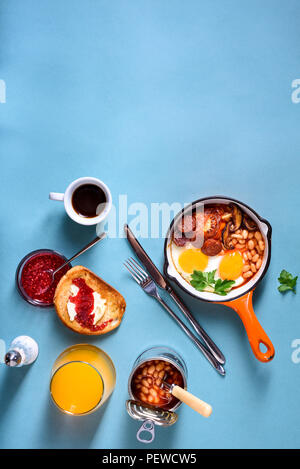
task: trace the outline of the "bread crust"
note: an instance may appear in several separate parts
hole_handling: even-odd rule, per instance
[[[119,326],[125,311],[126,305],[125,299],[123,297],[119,292],[87,268],[82,266],[75,266],[68,271],[60,280],[57,286],[54,297],[54,304],[58,316],[67,327],[78,333],[86,335],[100,335],[108,333]],[[76,278],[83,278],[88,286],[100,294],[102,298],[106,299],[106,303],[107,307],[103,317],[100,319],[101,323],[111,320],[103,330],[94,331],[84,327],[75,320],[73,321],[70,320],[67,308],[67,304],[70,294],[70,289],[72,282]]]

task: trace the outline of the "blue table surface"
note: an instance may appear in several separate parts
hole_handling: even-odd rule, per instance
[[[0,365],[0,447],[5,448],[140,448],[135,436],[139,425],[126,414],[127,381],[134,359],[144,348],[158,344],[173,346],[187,360],[189,389],[214,406],[211,419],[204,419],[184,405],[178,410],[179,423],[167,429],[158,427],[152,448],[282,448],[299,447],[299,404],[300,366],[292,361],[292,341],[300,336],[299,293],[282,295],[277,290],[279,272],[284,268],[295,274],[299,273],[299,142],[300,105],[292,102],[292,81],[300,77],[300,55],[299,42],[300,16],[298,0],[275,1],[201,0],[180,1],[100,0],[1,0],[0,5],[0,79],[6,82],[6,103],[0,103],[1,199],[1,339],[8,344],[17,335],[26,334],[36,338],[41,352],[34,366],[12,369]],[[233,311],[221,305],[211,305],[183,296],[193,312],[227,357],[226,378],[220,377],[158,304],[139,289],[121,265],[131,251],[126,240],[120,237],[108,239],[76,261],[90,268],[119,290],[128,302],[122,325],[109,336],[90,338],[64,328],[53,309],[41,310],[24,302],[15,290],[14,275],[18,261],[30,251],[41,248],[53,248],[69,256],[92,238],[95,230],[76,224],[67,217],[61,204],[47,200],[49,191],[63,191],[74,178],[87,175],[98,177],[110,186],[117,211],[120,195],[127,195],[130,222],[134,217],[134,203],[144,203],[150,212],[151,203],[188,202],[204,196],[222,194],[243,200],[271,222],[273,229],[272,261],[266,276],[254,294],[254,306],[258,317],[274,344],[277,354],[270,364],[259,363],[253,356],[241,321]],[[107,405],[97,413],[83,418],[74,418],[61,414],[50,401],[48,388],[51,367],[58,354],[66,347],[79,342],[94,343],[111,355],[117,370],[117,386]],[[163,240],[144,238],[142,244],[161,269],[163,264]]]

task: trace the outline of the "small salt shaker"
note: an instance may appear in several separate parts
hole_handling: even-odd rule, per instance
[[[24,365],[29,365],[33,363],[36,359],[38,355],[38,345],[35,340],[28,336],[17,336],[12,342],[7,353],[4,358],[4,362],[7,366],[12,367],[21,367]]]

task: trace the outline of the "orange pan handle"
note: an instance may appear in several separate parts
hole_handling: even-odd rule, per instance
[[[259,361],[264,362],[270,361],[274,358],[275,352],[274,346],[260,324],[254,312],[252,302],[253,290],[252,290],[241,297],[227,302],[220,303],[235,310],[244,324],[250,345],[255,356]],[[260,344],[263,344],[267,349],[264,353],[260,349]]]

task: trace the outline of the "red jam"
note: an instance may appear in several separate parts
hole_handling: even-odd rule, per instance
[[[61,277],[71,268],[67,265],[55,274],[52,284],[52,277],[47,270],[55,270],[65,262],[65,259],[57,254],[46,252],[44,253],[39,253],[28,259],[23,267],[21,277],[21,284],[26,294],[33,300],[38,301],[43,304],[48,305],[53,304],[53,300],[56,287]]]
[[[83,278],[75,278],[72,283],[79,288],[76,296],[70,296],[69,301],[75,304],[75,309],[76,313],[75,320],[83,327],[85,327],[93,331],[100,331],[102,330],[113,320],[111,319],[98,325],[93,323],[95,314],[92,313],[94,306],[94,298],[93,294],[94,290],[88,286]]]

